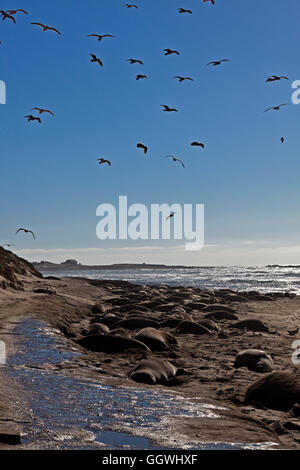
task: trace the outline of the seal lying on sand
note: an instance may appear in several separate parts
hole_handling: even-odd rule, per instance
[[[129,377],[133,380],[140,383],[153,384],[167,384],[169,380],[175,378],[178,371],[176,367],[167,361],[160,359],[143,359],[137,366],[130,374]]]
[[[207,327],[199,323],[197,323],[190,321],[182,321],[177,327],[175,331],[177,333],[189,334],[193,334],[198,335],[207,334],[211,335],[212,333]]]
[[[250,319],[246,320],[240,321],[230,325],[230,327],[235,328],[242,329],[246,329],[250,331],[263,332],[267,332],[269,331],[269,327],[259,319]]]
[[[171,334],[151,327],[147,327],[139,331],[135,337],[138,340],[142,342],[148,346],[152,351],[159,350],[163,350],[169,348],[169,344],[177,344],[176,338]]]
[[[239,352],[237,355],[234,364],[234,368],[246,367],[250,370],[256,372],[262,372],[260,373],[271,372],[273,369],[273,362],[272,357],[268,354],[261,350],[253,349],[250,349]]]
[[[99,323],[91,323],[87,329],[83,330],[82,334],[86,336],[93,335],[101,334],[105,334],[109,333],[109,329],[106,325]]]
[[[87,336],[78,340],[78,343],[85,348],[92,351],[109,353],[113,354],[122,352],[129,349],[139,349],[143,350],[150,351],[150,350],[145,344],[140,341],[117,335],[106,334],[104,335],[97,335]]]
[[[121,320],[114,324],[114,328],[117,328],[121,327],[127,329],[133,330],[143,328],[149,327],[158,328],[160,327],[160,323],[157,322],[157,321],[145,318],[144,317],[134,316],[135,317],[126,318],[123,320]]]
[[[258,402],[268,408],[285,411],[290,410],[296,403],[300,404],[300,380],[298,376],[293,374],[280,371],[276,372],[273,372],[257,381],[248,388],[245,398],[245,404],[256,402]]]

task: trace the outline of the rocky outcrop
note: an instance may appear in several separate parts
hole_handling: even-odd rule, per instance
[[[0,247],[0,288],[4,289],[9,288],[17,289],[21,289],[22,285],[21,276],[27,276],[42,277],[41,273],[38,272],[31,263],[17,256],[11,252]]]

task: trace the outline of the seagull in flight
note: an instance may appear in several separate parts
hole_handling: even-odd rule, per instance
[[[11,19],[15,24],[16,22],[16,21],[14,17],[10,14],[9,13],[2,10],[0,10],[0,14],[2,15],[2,20],[5,20],[7,17],[7,19]]]
[[[138,63],[138,64],[143,65],[143,62],[141,60],[137,59],[129,59],[127,60],[131,63],[129,64],[133,64]]]
[[[175,76],[173,78],[179,79],[178,80],[179,82],[183,82],[185,80],[193,81],[195,80],[189,77]]]
[[[208,1],[213,5],[215,5],[215,0],[202,0],[203,4],[204,3]]]
[[[227,62],[231,60],[228,59],[220,59],[222,60],[212,61],[211,62],[207,64],[207,66],[210,65],[216,66],[221,65],[222,62]]]
[[[11,14],[9,15],[14,15],[18,13],[19,12],[23,12],[24,14],[28,14],[28,12],[23,9],[16,9],[14,10],[7,10],[7,13]]]
[[[99,165],[104,164],[109,164],[107,165],[111,166],[111,162],[108,160],[101,158],[96,159],[98,160]]]
[[[171,108],[167,105],[162,104],[160,105],[166,109],[163,109],[164,112],[173,112],[171,111],[175,112],[177,112],[179,111],[175,108]]]
[[[32,108],[32,110],[37,110],[39,114],[48,113],[52,115],[53,116],[55,116],[53,112],[49,110],[41,108],[35,107],[36,108]]]
[[[169,155],[165,157],[168,158],[172,158],[172,161],[175,162],[179,162],[183,167],[184,169],[185,167],[185,166],[183,162],[181,162],[183,161],[177,158],[173,155]]]
[[[204,150],[205,146],[204,144],[200,142],[195,141],[191,143],[191,146],[198,146],[203,148]]]
[[[24,233],[31,233],[34,239],[36,239],[34,232],[30,230],[23,228],[21,228],[17,230],[16,234],[17,234],[21,231],[24,231]]]
[[[264,112],[266,112],[270,110],[281,110],[279,109],[283,106],[284,106],[288,105],[285,103],[283,104],[279,104],[281,105],[271,107],[265,110]]]
[[[28,119],[27,120],[28,122],[33,121],[39,121],[37,122],[41,123],[41,119],[38,117],[36,117],[32,115],[28,115],[24,117]]]
[[[190,9],[178,8],[178,12],[181,13],[187,13],[192,14],[192,11]]]
[[[128,8],[133,8],[133,7],[137,9],[139,7],[137,5],[133,4],[126,4],[123,6],[126,6]]]
[[[148,77],[147,76],[142,74],[138,74],[136,77],[136,80],[143,79],[147,79]]]
[[[272,82],[281,80],[282,79],[289,80],[289,78],[285,76],[278,76],[274,75],[272,76],[267,78],[266,83],[268,82]]]
[[[103,38],[108,37],[115,38],[115,36],[110,34],[106,34],[102,35],[98,34],[91,34],[87,36],[90,37],[97,37],[99,42],[101,42]]]
[[[180,55],[180,53],[176,50],[172,50],[168,48],[163,50],[165,52],[164,56],[165,54],[166,56],[171,54],[175,54]]]
[[[285,138],[284,137],[280,137],[282,138],[280,139],[283,144],[285,142]]]
[[[97,62],[102,68],[103,64],[102,60],[96,57],[96,55],[92,54],[89,55],[93,58],[89,61],[92,62]]]
[[[166,221],[172,218],[173,218],[176,213],[177,212],[172,211],[169,216],[165,219]]]
[[[141,143],[138,143],[137,146],[137,148],[139,148],[143,149],[145,155],[147,153],[148,149],[148,147]]]
[[[53,31],[60,35],[63,34],[60,31],[55,28],[51,27],[48,26],[40,23],[33,22],[30,24],[36,25],[41,27],[43,31]]]

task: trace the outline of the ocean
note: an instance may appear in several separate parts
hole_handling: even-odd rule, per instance
[[[208,267],[173,269],[174,268],[160,269],[116,269],[94,270],[42,271],[43,276],[72,277],[80,277],[101,280],[124,280],[132,283],[146,285],[155,285],[162,284],[174,286],[189,286],[206,289],[230,289],[236,291],[247,291],[256,290],[263,293],[272,292],[292,292],[300,295],[300,267],[251,267],[234,266],[230,267]]]

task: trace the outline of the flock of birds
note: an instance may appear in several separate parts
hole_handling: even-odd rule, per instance
[[[29,122],[35,122],[42,123],[41,115],[48,114],[54,117],[55,115],[51,110],[37,107],[31,109],[37,112],[38,116],[30,114],[23,117]],[[3,20],[9,20],[16,24],[15,16],[19,13],[26,15],[30,14],[25,9],[15,9],[13,10],[0,10],[0,14]],[[62,31],[39,22],[31,22],[31,24],[40,27],[43,32],[50,31],[54,32],[59,35],[62,35]],[[111,34],[100,34],[92,33],[87,36],[93,38],[100,42],[106,38],[116,38]],[[266,79],[266,83],[276,82],[282,80],[288,80],[289,78],[285,76],[272,75]],[[216,67],[221,65],[226,62],[230,62],[230,59],[225,59],[214,60],[205,65],[209,66]],[[185,169],[185,165],[181,158],[171,154],[165,157],[175,163],[179,163]],[[165,113],[178,112],[178,109],[165,104],[160,104]],[[194,81],[194,78],[178,75],[172,77],[180,83],[186,81]],[[98,64],[101,67],[103,67],[103,61],[94,54],[90,54],[91,57],[90,62]],[[174,55],[180,55],[179,51],[167,48],[163,50],[165,56]],[[145,155],[148,153],[148,146],[141,142],[137,142],[136,148],[142,150]],[[126,60],[132,65],[136,64],[144,66],[143,60],[131,58]],[[205,149],[205,143],[195,140],[189,146]],[[97,159],[99,165],[106,165],[111,166],[111,161],[102,157]],[[277,111],[282,107],[287,105],[287,103],[283,103],[278,105],[267,108],[264,112],[272,110]],[[193,14],[192,10],[184,8],[177,8],[178,14]],[[35,234],[30,230],[21,227],[16,233],[22,232],[31,234],[35,240]],[[136,80],[147,79],[147,75],[140,73],[136,75]],[[125,4],[124,6],[129,9],[133,8],[138,9],[139,7],[134,4]],[[203,3],[208,2],[215,6],[215,0],[202,0]],[[281,137],[281,142],[285,143],[285,138]],[[175,213],[171,213],[169,217],[173,217]],[[14,246],[6,244],[1,246]]]

